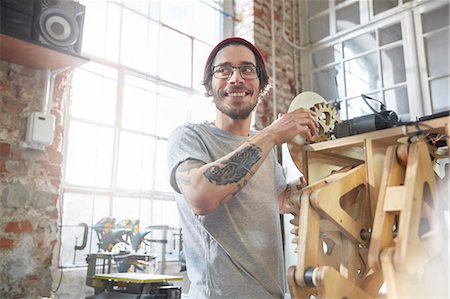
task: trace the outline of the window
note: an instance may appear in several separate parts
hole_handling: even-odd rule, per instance
[[[83,56],[90,58],[90,62],[74,71],[70,100],[66,113],[65,172],[63,186],[63,214],[61,266],[85,265],[85,253],[98,251],[98,238],[91,228],[104,217],[114,217],[117,223],[123,220],[140,220],[140,227],[144,228],[150,225],[165,225],[178,228],[178,214],[169,180],[166,158],[167,138],[173,129],[187,121],[214,119],[214,110],[211,100],[203,97],[204,89],[201,84],[204,64],[210,49],[221,39],[224,19],[219,1],[80,1],[86,8],[83,38]],[[74,245],[80,245],[83,233],[80,223],[89,224],[88,244],[84,250],[74,251]],[[195,18],[201,11],[202,18]]]
[[[303,70],[304,78],[304,88],[312,90],[320,94],[329,102],[334,102],[339,107],[341,119],[353,118],[365,114],[372,113],[370,109],[360,97],[363,93],[379,100],[390,110],[395,111],[402,121],[413,120],[417,117],[448,110],[450,106],[448,89],[450,72],[448,57],[449,49],[449,1],[387,0],[356,1],[352,0],[310,0],[300,3],[307,6],[308,41],[311,45],[305,53],[307,61]],[[379,109],[378,102],[371,102],[372,108]]]

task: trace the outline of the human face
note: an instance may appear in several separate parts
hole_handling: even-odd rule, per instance
[[[233,119],[246,119],[250,114],[257,104],[259,93],[259,79],[243,79],[238,69],[234,69],[234,71],[228,79],[219,79],[213,76],[212,81],[212,89],[214,102],[218,110]],[[229,45],[220,50],[215,57],[213,65],[215,66],[224,65],[236,67],[247,65],[251,65],[256,66],[256,62],[255,57],[252,51],[243,45]]]

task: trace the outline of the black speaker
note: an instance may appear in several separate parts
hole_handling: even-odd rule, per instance
[[[28,0],[35,3],[32,34],[32,40],[36,41],[55,49],[69,52],[78,55],[81,53],[81,49],[85,11],[86,7],[72,0],[36,0],[34,1]]]
[[[34,12],[34,1],[28,0],[0,0],[0,32],[16,38],[27,40],[32,40],[32,32]]]

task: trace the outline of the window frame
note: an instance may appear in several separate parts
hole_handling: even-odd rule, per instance
[[[379,29],[400,21],[402,30],[402,40],[406,73],[406,85],[408,96],[410,121],[420,116],[433,114],[430,91],[427,77],[426,68],[420,67],[426,65],[425,53],[422,34],[420,17],[422,13],[444,5],[449,2],[437,2],[417,0],[404,3],[400,0],[396,7],[374,15],[372,1],[360,1],[360,25],[337,33],[335,26],[335,9],[345,5],[353,4],[358,1],[349,0],[334,7],[334,1],[330,0],[328,9],[319,14],[329,14],[330,26],[330,34],[315,43],[309,43],[308,15],[300,23],[302,35],[306,37],[300,61],[301,79],[303,83],[303,90],[315,90],[313,73],[319,69],[324,69],[337,63],[344,70],[342,41],[373,31],[378,35]],[[318,68],[313,68],[313,54],[337,43],[341,50],[341,58]],[[377,45],[378,72],[382,76],[379,51],[385,47]],[[386,88],[382,85],[373,92],[380,92],[391,89],[392,85]],[[308,12],[308,1],[300,1],[304,10]],[[346,112],[341,112],[341,119],[346,119],[347,115],[346,108],[341,106]],[[345,94],[341,102],[345,104],[349,97]]]
[[[121,117],[123,112],[125,81],[125,75],[132,75],[156,83],[156,96],[160,98],[160,86],[187,93],[186,94],[188,101],[192,101],[196,97],[203,96],[203,92],[197,89],[194,80],[194,46],[198,41],[212,48],[214,44],[209,44],[196,38],[196,37],[171,27],[159,20],[148,17],[149,20],[158,22],[159,33],[163,27],[181,34],[190,39],[191,57],[190,81],[189,86],[182,85],[133,68],[120,63],[120,52],[117,62],[83,52],[83,56],[89,58],[91,62],[106,66],[117,70],[117,91],[115,119],[114,124],[107,124],[80,118],[72,115],[70,109],[65,109],[63,126],[65,137],[63,143],[63,179],[61,183],[62,205],[64,205],[64,198],[66,194],[88,195],[92,201],[90,212],[92,216],[91,223],[89,223],[88,244],[84,250],[75,252],[74,263],[67,262],[74,252],[66,253],[63,249],[65,244],[61,244],[59,267],[64,268],[76,267],[85,265],[83,254],[97,251],[95,232],[91,228],[99,219],[93,219],[95,214],[95,197],[102,198],[108,202],[109,208],[105,216],[112,216],[114,202],[115,198],[133,198],[141,203],[141,200],[148,200],[151,207],[150,216],[159,208],[153,206],[159,201],[175,203],[174,191],[161,191],[155,189],[157,169],[158,149],[160,141],[167,142],[167,136],[160,136],[156,130],[152,133],[137,132],[131,129],[124,128],[121,123]],[[111,179],[111,185],[107,188],[91,187],[71,184],[65,180],[67,168],[67,156],[70,139],[69,133],[72,120],[113,129],[113,151]],[[152,168],[153,178],[151,190],[143,190],[119,188],[117,184],[117,171],[119,163],[120,137],[122,132],[138,133],[142,136],[153,138],[152,144],[153,152],[153,164]],[[233,21],[225,17],[227,13],[211,7],[212,11],[220,15],[220,24],[217,39],[223,38],[225,24]],[[78,232],[73,232],[76,223],[66,223],[63,210],[62,217],[62,240],[67,236],[63,234],[65,229],[72,230],[73,237],[82,235],[82,231]],[[193,114],[191,110],[192,105],[187,105],[186,117],[189,122]],[[111,5],[118,5],[122,15],[124,7],[121,1],[111,1]],[[151,218],[149,225],[160,225],[166,223],[154,223]],[[65,105],[70,108],[70,101]],[[124,219],[116,219],[117,223]],[[122,22],[119,31],[122,32]],[[157,103],[162,99],[156,98]],[[224,4],[222,9],[227,9]]]

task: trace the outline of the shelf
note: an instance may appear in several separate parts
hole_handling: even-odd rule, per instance
[[[45,45],[31,41],[27,41],[15,38],[4,34],[0,34],[0,60],[2,60],[21,65],[35,69],[43,69],[54,70],[66,66],[77,67],[90,61],[88,59],[83,57],[53,49]]]

